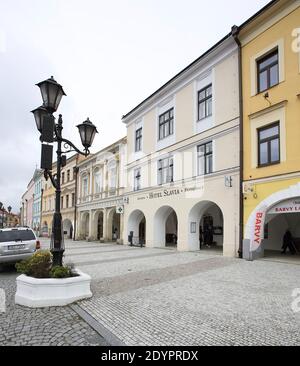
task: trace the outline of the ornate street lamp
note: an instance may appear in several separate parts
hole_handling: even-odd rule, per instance
[[[36,84],[40,89],[43,101],[43,107],[45,107],[48,111],[51,114],[57,111],[58,107],[63,96],[67,96],[63,90],[62,86],[55,81],[52,75],[51,78],[37,84]]]
[[[87,152],[89,148],[90,148],[93,142],[95,136],[98,132],[96,126],[93,125],[91,121],[87,118],[88,119],[81,124],[77,126],[81,139],[82,144]]]
[[[56,174],[52,176],[51,165],[47,158],[47,169],[44,168],[44,175],[46,180],[50,179],[56,191],[55,208],[53,219],[51,242],[51,250],[53,257],[53,266],[62,266],[64,249],[63,240],[62,216],[60,211],[61,207],[61,170],[65,163],[66,159],[65,154],[72,152],[76,152],[87,157],[90,153],[89,149],[91,146],[95,136],[98,132],[96,127],[88,120],[77,126],[79,131],[84,150],[82,153],[72,142],[62,137],[63,122],[61,113],[56,124],[52,113],[57,111],[59,105],[62,98],[65,94],[61,85],[52,78],[36,84],[40,89],[44,105],[32,111],[34,115],[37,127],[42,136],[41,141],[53,143],[53,141],[57,143],[57,155]],[[46,157],[50,150],[50,157],[52,160],[52,150],[51,145],[42,145]],[[62,150],[62,144],[64,145],[65,151]],[[51,136],[49,137],[49,130]]]
[[[34,115],[34,116],[36,123],[37,128],[40,133],[42,133],[42,129],[43,125],[42,124],[44,117],[48,116],[49,114],[46,108],[42,106],[40,106],[40,107],[32,111],[31,111]]]

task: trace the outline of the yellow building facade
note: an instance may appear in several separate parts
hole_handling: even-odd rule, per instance
[[[55,205],[55,190],[50,180],[46,181],[43,177],[43,184],[42,205],[41,232],[41,236],[46,237],[50,237],[51,235],[52,223]],[[52,167],[52,172],[56,172],[56,163],[54,163]]]
[[[244,229],[244,252],[251,253],[250,257],[263,256],[267,250],[274,252],[280,252],[282,248],[282,239],[286,231],[290,229],[295,245],[299,250],[300,236],[300,1],[280,0],[271,3],[261,12],[247,21],[240,29],[239,38],[241,42],[242,61],[243,121],[243,195],[244,211],[243,215]]]

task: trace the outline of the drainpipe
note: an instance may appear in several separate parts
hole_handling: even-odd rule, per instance
[[[77,200],[78,182],[78,174],[79,168],[77,167],[75,167],[73,171],[73,174],[75,174],[75,189],[74,196],[75,194],[74,203],[74,224],[73,237],[73,241],[77,240],[76,239],[77,220]]]
[[[43,236],[42,235],[42,222],[43,206],[43,197],[44,189],[41,189],[41,196],[40,211],[40,223],[39,228],[40,226],[39,237]]]
[[[240,139],[240,152],[239,156],[240,166],[240,182],[239,199],[239,222],[240,220],[239,227],[239,251],[238,249],[239,258],[243,258],[243,243],[244,221],[244,209],[243,205],[244,201],[243,192],[244,166],[243,159],[244,155],[243,146],[243,135],[244,137],[243,128],[243,124],[244,120],[243,115],[243,91],[242,70],[243,72],[242,65],[242,47],[241,43],[239,39],[239,32],[240,30],[238,26],[234,25],[232,28],[232,35],[238,47],[238,61],[239,83],[239,103],[240,125],[239,129],[240,133],[239,137]]]

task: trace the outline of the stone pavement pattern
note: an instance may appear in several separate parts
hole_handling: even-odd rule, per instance
[[[79,255],[81,248],[74,245],[69,258],[76,263],[77,267],[93,276],[92,287],[94,297],[79,303],[82,309],[89,313],[93,318],[127,345],[176,345],[180,346],[199,345],[300,345],[300,313],[294,313],[291,308],[293,290],[300,287],[300,265],[263,261],[247,262],[242,260],[226,258],[209,253],[180,253],[164,249],[134,248],[111,245],[100,245],[99,253],[89,256],[87,246],[84,256]]]
[[[14,297],[16,288],[15,279],[17,275],[13,268],[5,268],[0,274],[0,288],[4,289],[6,293],[6,313],[0,313],[0,345],[5,346],[95,346],[108,345],[108,343],[100,336],[73,311],[69,306],[63,307],[36,309],[31,309],[20,306],[14,304]]]
[[[142,248],[133,248],[111,244],[106,244],[66,241],[66,255],[65,262],[73,263],[83,271],[91,275],[93,298],[79,302],[78,305],[99,325],[98,329],[105,329],[126,345],[176,345],[181,346],[200,345],[300,345],[300,313],[294,313],[291,308],[293,290],[300,287],[300,262],[291,264],[268,261],[248,262],[236,259],[224,258],[212,252],[179,253],[174,250]],[[0,345],[106,345],[105,340],[69,307],[33,310],[13,305],[16,272],[5,272],[0,274],[0,287],[5,288],[7,293],[8,307],[6,314],[0,314]],[[43,241],[43,246],[48,247],[49,241]]]

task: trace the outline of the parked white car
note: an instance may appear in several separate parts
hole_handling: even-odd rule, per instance
[[[9,263],[15,263],[19,261],[23,260],[33,255],[36,250],[40,249],[40,243],[37,239],[35,234],[32,229],[25,227],[19,227],[15,228],[10,228],[0,229],[0,264]]]

